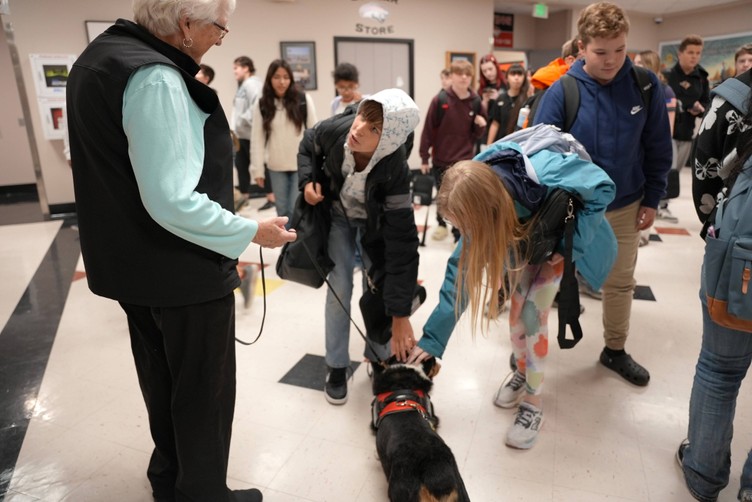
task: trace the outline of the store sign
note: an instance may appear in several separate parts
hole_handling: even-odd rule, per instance
[[[356,33],[375,36],[389,35],[393,35],[396,31],[394,26],[385,24],[391,13],[386,4],[397,4],[399,0],[383,0],[378,2],[372,1],[361,5],[358,10],[359,17],[367,22],[356,23],[355,28]]]
[[[513,48],[514,44],[513,36],[514,28],[514,14],[498,13],[494,13],[494,47],[499,49],[504,48],[506,49]]]

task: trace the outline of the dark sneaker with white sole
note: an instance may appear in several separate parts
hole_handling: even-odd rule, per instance
[[[686,449],[689,445],[689,439],[684,439],[679,446],[676,453],[675,458],[680,468],[683,470],[683,462],[684,454]]]
[[[617,355],[610,355],[605,347],[600,356],[600,362],[606,367],[616,372],[626,380],[638,386],[647,386],[650,380],[650,374],[645,368],[634,360],[632,356],[622,351],[622,353]]]
[[[347,375],[348,367],[343,368],[328,368],[328,371],[324,390],[326,399],[330,404],[340,405],[346,403],[348,397],[347,380]]]

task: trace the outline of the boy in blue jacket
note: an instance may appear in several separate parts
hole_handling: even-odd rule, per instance
[[[600,356],[601,363],[635,385],[646,386],[650,378],[649,372],[623,350],[628,334],[640,230],[649,228],[653,223],[659,202],[665,192],[672,156],[671,136],[662,88],[655,75],[651,74],[652,94],[649,104],[644,103],[626,51],[629,22],[625,12],[617,5],[607,2],[600,2],[590,5],[582,11],[578,23],[580,53],[585,58],[574,63],[568,73],[576,79],[580,96],[580,104],[576,118],[569,132],[582,143],[596,164],[606,171],[616,185],[616,196],[607,209],[606,216],[617,238],[619,250],[614,265],[603,286],[603,316],[605,347]],[[563,127],[565,119],[564,91],[561,81],[557,81],[546,93],[535,118],[535,123],[545,123]]]

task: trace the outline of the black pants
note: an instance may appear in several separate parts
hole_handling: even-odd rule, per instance
[[[147,472],[155,498],[179,501],[228,501],[226,478],[235,401],[235,299],[232,293],[222,298],[201,304],[171,308],[160,308],[120,304],[127,315],[133,355],[140,385],[148,413],[150,429],[155,446]]]
[[[241,193],[248,194],[250,190],[251,181],[250,168],[250,140],[246,139],[239,139],[239,150],[235,154],[234,163],[237,171],[238,179],[238,188]]]

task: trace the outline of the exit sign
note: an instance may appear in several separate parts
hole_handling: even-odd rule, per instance
[[[537,3],[533,5],[533,10],[532,17],[537,18],[548,19],[548,8],[546,4],[541,3]]]

